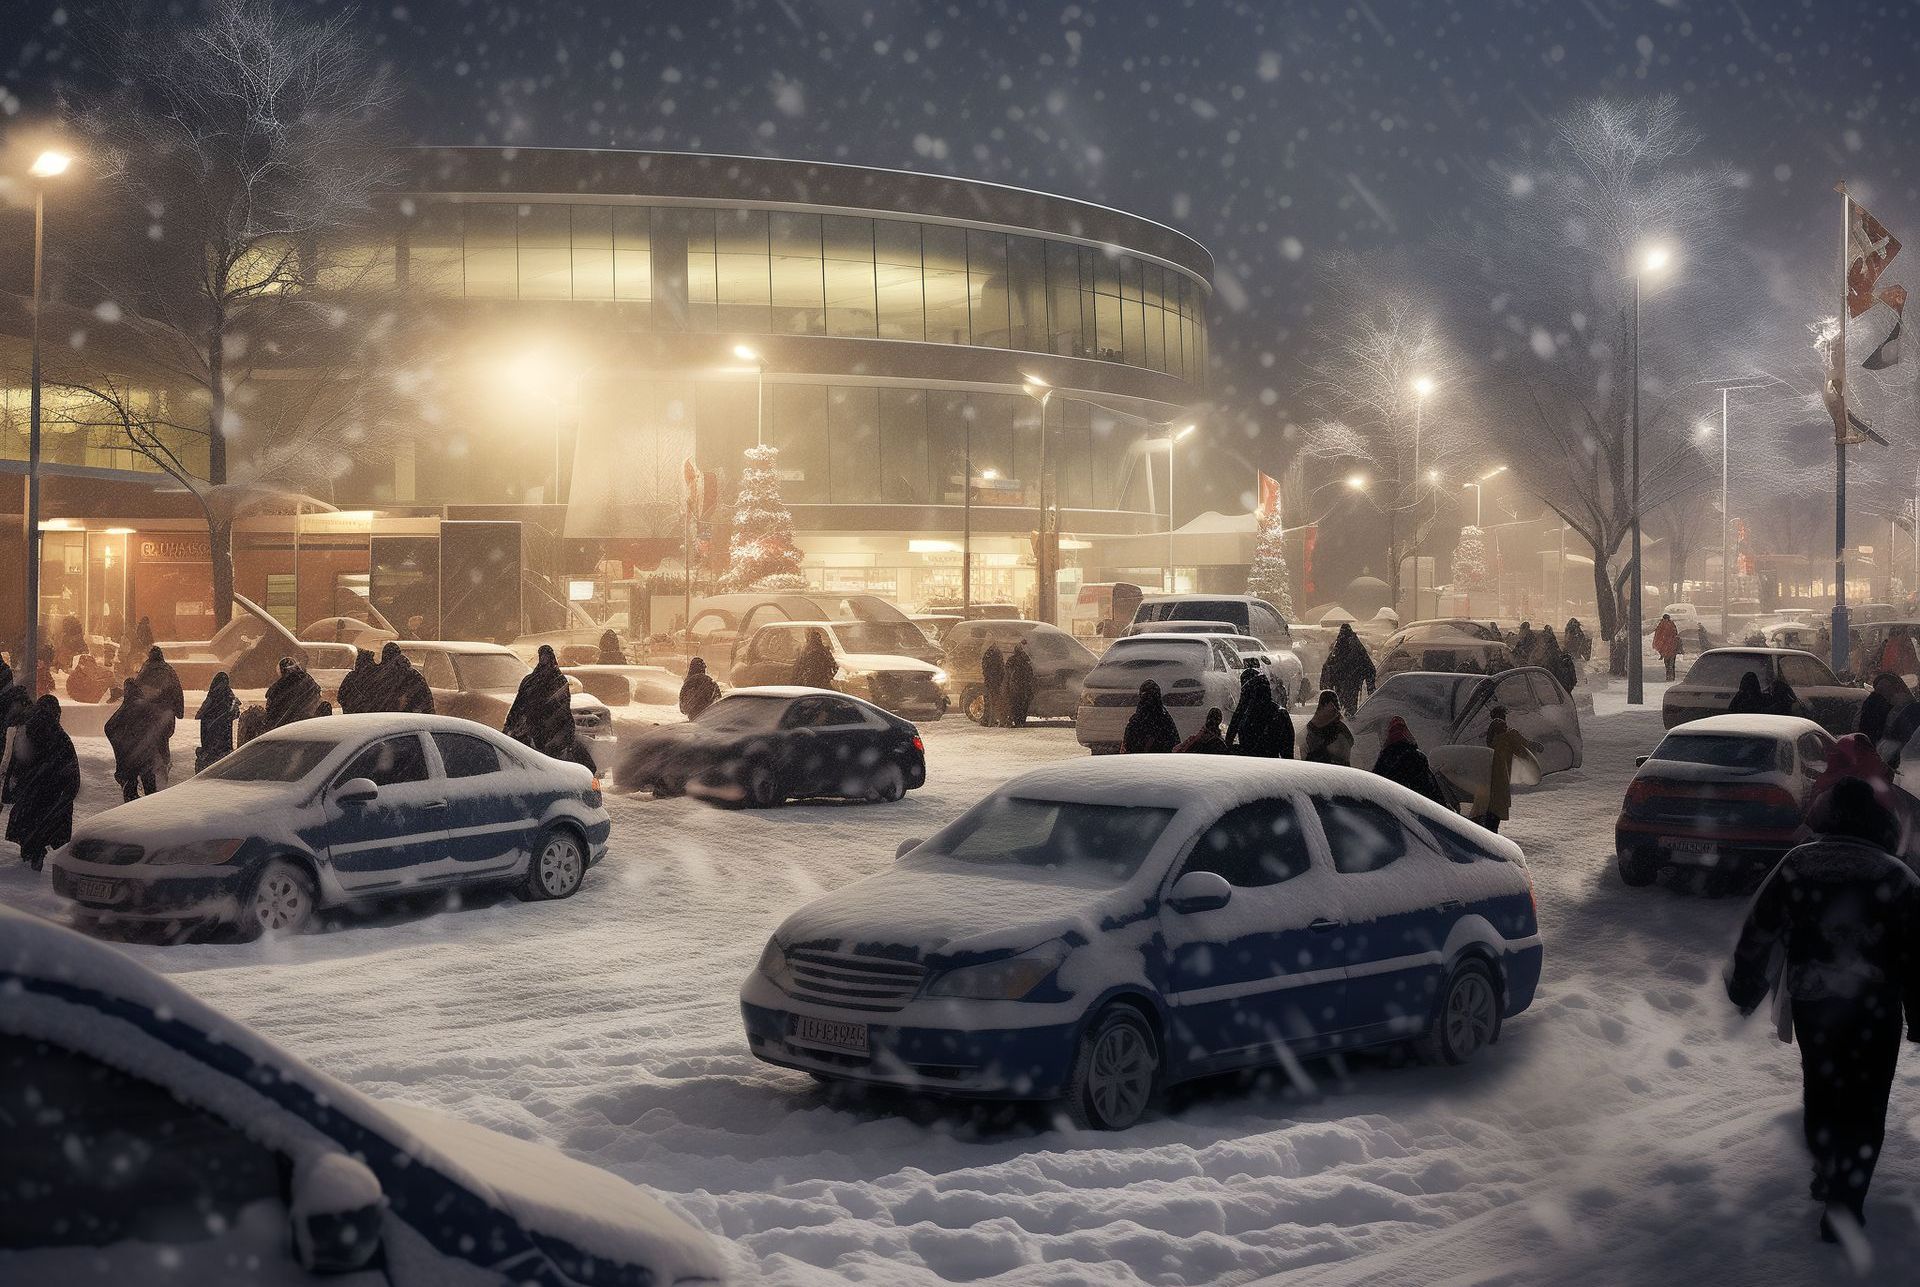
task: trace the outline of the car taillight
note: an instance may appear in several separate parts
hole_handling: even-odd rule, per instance
[[[924,752],[924,743],[922,738],[916,735],[912,740],[912,747],[918,752]]]

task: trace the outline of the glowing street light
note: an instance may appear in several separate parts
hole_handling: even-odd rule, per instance
[[[1632,332],[1630,481],[1631,557],[1627,673],[1627,704],[1644,705],[1643,651],[1640,640],[1643,621],[1642,588],[1643,584],[1640,446],[1640,309],[1643,279],[1663,275],[1673,261],[1669,248],[1659,243],[1644,244],[1636,254],[1632,275]]]
[[[1361,473],[1355,473],[1350,475],[1344,480],[1344,484],[1351,490],[1358,491],[1366,491],[1369,481],[1366,475]]]
[[[1462,489],[1473,489],[1476,495],[1476,515],[1475,528],[1481,527],[1483,514],[1482,504],[1483,498],[1483,486],[1485,482],[1507,471],[1507,466],[1501,465],[1480,476],[1478,479],[1462,484]]]
[[[1416,489],[1411,547],[1413,563],[1412,619],[1420,619],[1420,523],[1417,512],[1417,482],[1419,478],[1424,405],[1437,388],[1435,381],[1429,376],[1424,374],[1414,377],[1410,384],[1415,395],[1414,420],[1413,468]],[[1434,471],[1429,471],[1429,482],[1437,477]]]
[[[51,149],[42,152],[30,166],[29,173],[36,178],[49,178],[61,176],[69,169],[72,163],[72,157],[66,153]]]

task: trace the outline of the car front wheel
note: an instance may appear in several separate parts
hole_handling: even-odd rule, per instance
[[[242,906],[240,928],[243,935],[251,939],[264,934],[292,934],[305,930],[316,911],[317,895],[312,879],[302,868],[284,859],[272,859],[262,868]]]
[[[897,763],[887,763],[877,769],[869,786],[868,798],[876,802],[889,803],[899,801],[906,793],[905,773]]]
[[[1469,959],[1458,966],[1448,980],[1431,1028],[1417,1044],[1417,1051],[1424,1062],[1451,1065],[1463,1064],[1497,1039],[1500,1023],[1500,1002],[1493,975],[1485,963]]]
[[[524,895],[528,901],[544,901],[568,898],[579,889],[584,879],[586,855],[579,838],[570,830],[556,827],[545,832],[538,843],[530,863],[524,888]]]
[[[1080,1129],[1125,1130],[1144,1117],[1158,1091],[1161,1068],[1157,1041],[1141,1014],[1127,1005],[1114,1005],[1103,1011],[1085,1032],[1070,1076],[1066,1105],[1070,1119]]]

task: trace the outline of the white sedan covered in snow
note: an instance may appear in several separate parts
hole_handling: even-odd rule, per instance
[[[310,1067],[117,951],[25,914],[0,907],[0,1120],[6,1123],[5,1165],[0,1172],[0,1283],[283,1284],[325,1281],[347,1287],[604,1283],[682,1285],[718,1283],[724,1267],[709,1238],[629,1183],[548,1148],[407,1105],[378,1103]]]
[[[568,898],[605,853],[611,826],[596,779],[582,766],[541,755],[473,721],[441,715],[339,715],[296,722],[260,736],[182,784],[105,811],[77,825],[71,843],[52,858],[52,884],[84,921],[120,920],[188,924],[226,921],[249,933],[300,930],[320,908],[405,894],[489,884],[515,887],[528,899]]]
[[[1133,713],[1143,681],[1157,682],[1168,712],[1182,739],[1200,731],[1209,708],[1218,707],[1230,717],[1239,698],[1239,659],[1222,636],[1202,634],[1152,633],[1116,639],[1083,681],[1076,719],[1076,740],[1097,755],[1121,751],[1127,724]]]
[[[1434,1061],[1464,1062],[1497,1038],[1502,1022],[1531,1003],[1543,962],[1529,876],[1519,847],[1376,775],[1342,767],[1231,757],[1143,757],[1073,761],[1033,771],[1001,787],[927,841],[906,843],[896,867],[823,896],[784,921],[741,991],[749,1047],[763,1060],[825,1077],[982,1098],[1060,1100],[1078,1124],[1118,1130],[1134,1124],[1167,1083],[1288,1058],[1410,1040]]]

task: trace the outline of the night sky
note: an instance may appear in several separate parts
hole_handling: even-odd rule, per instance
[[[1242,4],[1165,0],[935,4],[802,0],[664,2],[555,0],[420,0],[357,10],[411,87],[404,125],[422,141],[656,148],[768,154],[936,171],[1024,185],[1113,205],[1179,226],[1210,247],[1219,265],[1214,325],[1216,442],[1271,468],[1284,462],[1279,429],[1295,414],[1301,361],[1310,354],[1315,265],[1340,248],[1364,253],[1421,243],[1477,201],[1501,199],[1488,174],[1523,131],[1575,101],[1597,95],[1676,94],[1703,135],[1702,155],[1734,167],[1746,201],[1727,213],[1761,261],[1791,276],[1834,255],[1832,183],[1843,176],[1888,224],[1920,230],[1920,176],[1916,176],[1920,4],[1842,0],[1461,0],[1368,0]],[[88,75],[72,33],[83,6],[8,0],[15,28],[29,34],[4,68],[4,110],[26,120]],[[1239,500],[1220,484],[1212,501]]]

